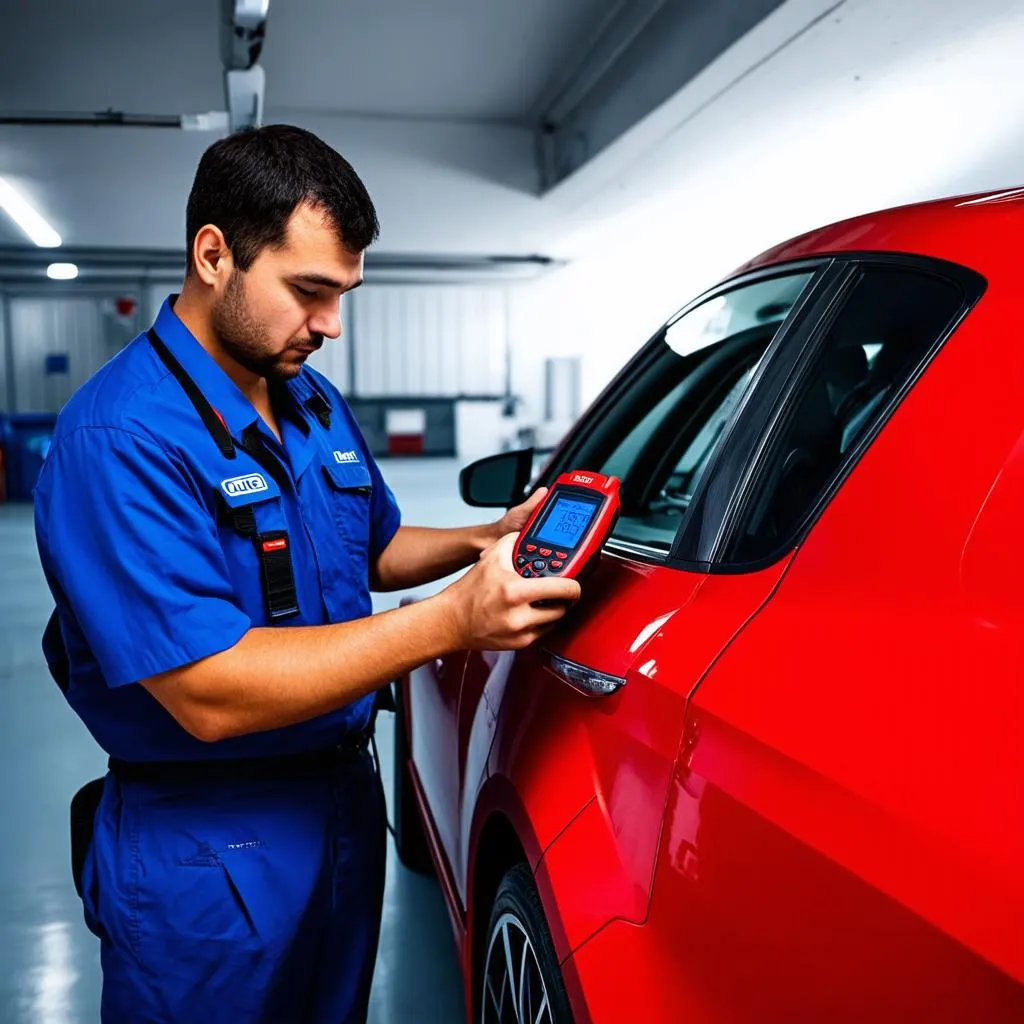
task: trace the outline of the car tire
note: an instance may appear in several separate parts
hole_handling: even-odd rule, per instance
[[[396,850],[399,861],[406,867],[419,874],[430,875],[435,872],[412,781],[402,687],[396,683],[394,726],[394,834]]]
[[[572,1024],[573,1018],[560,969],[538,894],[528,865],[520,862],[507,872],[499,885],[492,907],[478,980],[479,1000],[477,1010],[477,1024],[505,1024],[509,1022],[536,1024]]]

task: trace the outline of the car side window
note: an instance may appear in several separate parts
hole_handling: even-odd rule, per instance
[[[667,553],[708,462],[748,387],[761,357],[814,275],[806,270],[749,283],[709,299],[669,324],[641,373],[594,427],[591,438],[575,456],[575,466],[621,478],[622,513],[613,533],[613,539]]]
[[[742,522],[722,561],[732,565],[764,562],[788,549],[852,457],[857,445],[878,425],[890,404],[911,380],[964,307],[964,290],[952,280],[900,266],[865,266],[854,288],[822,339],[765,462],[759,467]]]

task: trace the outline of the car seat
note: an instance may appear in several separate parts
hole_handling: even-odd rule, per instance
[[[786,434],[784,450],[775,466],[776,486],[765,488],[761,506],[753,517],[750,531],[780,539],[788,535],[814,503],[819,493],[836,468],[842,456],[843,425],[837,413],[845,398],[862,384],[868,373],[867,359],[863,346],[852,344],[828,350],[815,370]]]

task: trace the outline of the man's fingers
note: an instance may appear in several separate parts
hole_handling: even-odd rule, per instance
[[[510,532],[503,535],[492,547],[493,551],[506,555],[509,560],[509,567],[512,567],[511,557],[513,553],[516,541],[519,535],[518,532]]]
[[[531,615],[528,628],[535,629],[552,625],[564,617],[570,605],[560,602],[555,604],[536,606],[531,606]]]
[[[480,559],[497,560],[511,572],[514,572],[513,562],[514,558],[514,548],[518,533],[513,532],[504,534],[496,541],[481,552]]]
[[[536,490],[522,505],[523,508],[532,511],[546,496],[548,492],[548,488],[542,487]]]
[[[579,600],[581,593],[581,586],[576,580],[556,577],[537,577],[539,578],[523,579],[518,589],[524,600],[532,604],[542,601],[570,602],[574,603]]]

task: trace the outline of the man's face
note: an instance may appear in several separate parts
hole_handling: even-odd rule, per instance
[[[269,379],[286,380],[297,375],[308,356],[322,345],[324,338],[337,338],[341,332],[339,309],[340,295],[361,283],[363,272],[363,256],[350,254],[339,241],[336,229],[319,211],[304,204],[296,209],[287,225],[284,244],[279,248],[264,248],[245,272],[234,269],[212,312],[212,324],[222,348],[232,359],[252,372]]]

